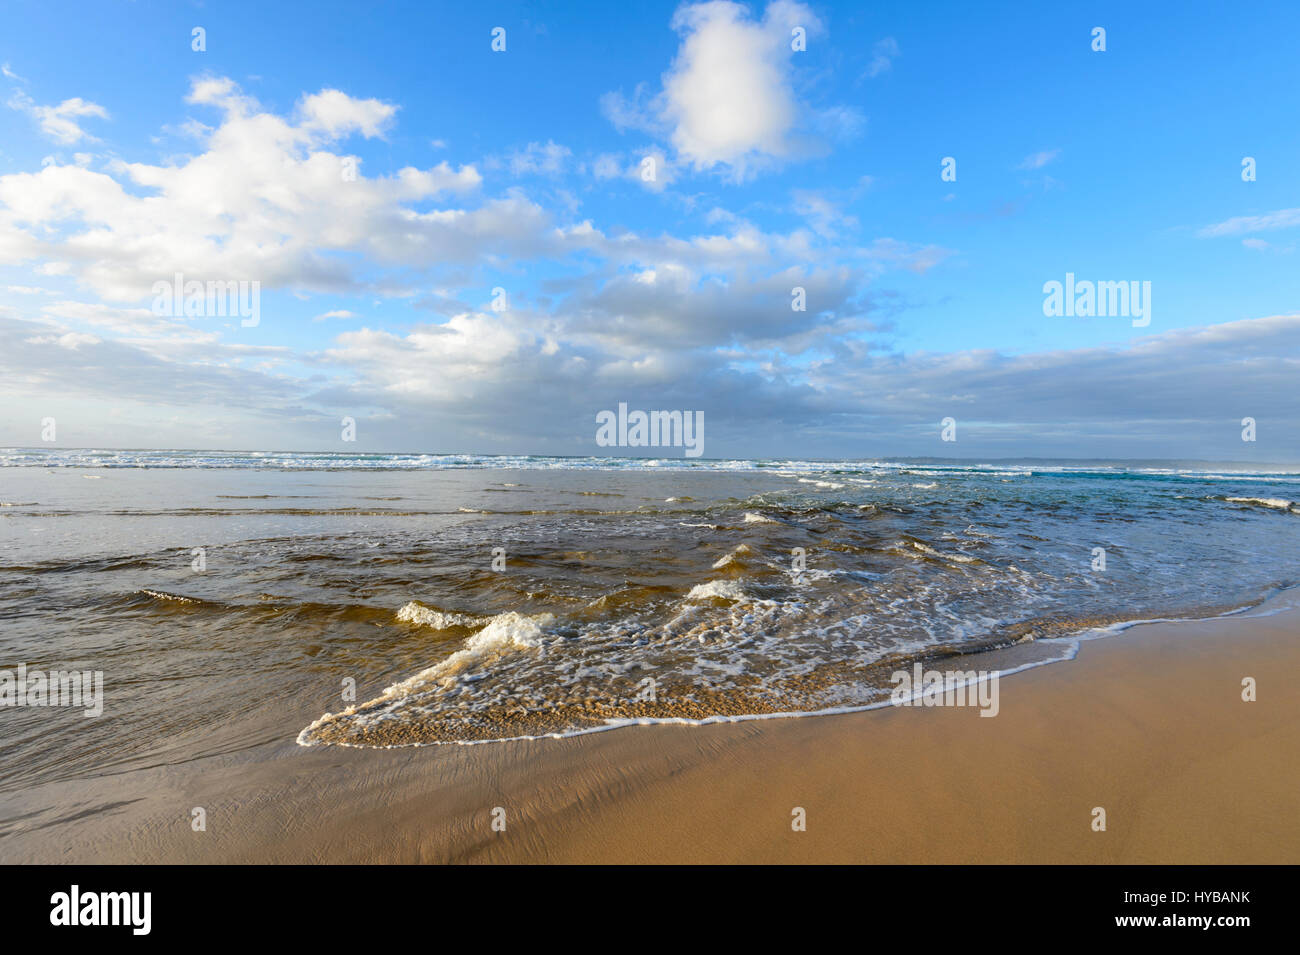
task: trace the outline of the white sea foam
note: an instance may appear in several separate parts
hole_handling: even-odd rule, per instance
[[[744,523],[779,523],[781,522],[754,512],[746,512],[744,515]]]
[[[526,615],[511,611],[494,616],[483,629],[465,640],[461,648],[439,663],[385,689],[379,699],[395,696],[403,696],[427,683],[456,677],[477,663],[488,662],[493,656],[515,649],[535,649],[541,646],[545,628],[554,621],[552,614]]]
[[[335,744],[350,748],[398,748],[451,745],[471,746],[501,743],[570,738],[635,726],[677,725],[698,727],[726,723],[737,723],[763,720],[808,718],[870,711],[894,706],[892,700],[887,697],[866,703],[833,706],[811,710],[798,710],[754,714],[718,715],[697,719],[674,717],[648,717],[607,719],[600,725],[547,734],[510,736],[491,739],[457,740],[435,740],[375,747],[370,745],[342,742]],[[1165,623],[1188,623],[1200,619],[1216,619],[1212,616],[1205,618],[1153,618],[1125,621],[1039,641],[1038,645],[1051,644],[1056,650],[1054,655],[998,669],[1001,678],[1056,663],[1070,662],[1076,659],[1082,642],[1103,639],[1144,624]],[[1253,608],[1245,607],[1215,616],[1222,617],[1240,614],[1267,615],[1268,602]],[[303,730],[296,739],[299,744],[305,746],[317,745],[309,738],[310,731],[324,721],[324,717]],[[1291,608],[1288,604],[1275,612]]]
[[[1294,502],[1288,500],[1276,498],[1232,497],[1227,497],[1225,501],[1236,503],[1251,504],[1283,510],[1289,510],[1294,506]]]
[[[1111,475],[1142,474],[1194,480],[1257,481],[1292,480],[1300,472],[1295,469],[1235,470],[1166,467],[1080,464],[1066,462],[1035,464],[1032,468],[1005,463],[938,463],[921,465],[885,460],[857,459],[826,460],[782,459],[701,459],[688,462],[678,458],[574,457],[421,453],[365,454],[338,452],[263,452],[231,451],[29,448],[0,448],[0,467],[87,468],[169,468],[303,470],[429,470],[452,469],[720,471],[732,472],[761,471],[800,478],[834,471],[833,477],[859,484],[871,484],[859,478],[842,478],[842,471],[883,476],[900,473],[927,476],[1004,476],[1025,477],[1078,473]]]
[[[940,559],[949,560],[960,563],[976,563],[980,558],[957,554],[941,552],[923,543],[915,541],[900,541],[896,546],[906,546],[915,550]]]
[[[411,601],[400,608],[396,615],[397,621],[415,623],[437,629],[446,629],[452,627],[473,627],[482,624],[482,618],[472,615],[434,610],[423,605],[416,601]]]
[[[755,552],[747,545],[742,543],[717,561],[712,566],[713,569],[721,569],[735,562],[740,558],[750,556]]]
[[[671,725],[699,727],[727,723],[738,723],[764,720],[805,718],[849,714],[893,707],[894,703],[887,697],[869,703],[828,707],[809,711],[797,710],[748,714],[718,715],[697,719],[681,717],[645,717],[606,719],[599,725],[540,735],[524,735],[487,739],[459,740],[439,740],[378,746],[341,742],[334,744],[350,748],[369,748],[394,749],[449,745],[475,746],[489,744],[571,738],[636,726],[658,726]],[[1077,654],[1077,639],[1063,648],[1058,657],[1030,662],[998,671],[1000,678],[1053,663],[1073,660]],[[298,744],[305,746],[318,745],[309,739],[310,732],[324,721],[325,717],[302,730],[297,739]]]
[[[551,613],[530,616],[511,611],[493,617],[484,628],[464,641],[461,648],[442,661],[384,689],[381,694],[359,707],[354,704],[337,714],[326,713],[299,733],[297,741],[300,745],[316,745],[310,738],[313,731],[341,717],[355,718],[362,724],[389,718],[391,712],[382,706],[386,703],[397,703],[407,697],[435,688],[435,684],[448,687],[459,678],[471,681],[474,676],[466,672],[476,667],[487,666],[505,654],[519,650],[535,650],[542,646],[545,628],[555,621]],[[358,713],[362,707],[378,712]]]
[[[747,595],[739,583],[728,580],[717,580],[694,586],[685,599],[689,601],[703,600],[713,598],[732,600],[741,600],[746,599]]]
[[[139,592],[154,598],[173,602],[195,604],[202,602],[198,599],[145,588],[142,588]]]
[[[831,489],[843,489],[846,485],[842,483],[823,481],[800,477],[798,479],[799,483],[810,484],[814,485],[820,488]]]

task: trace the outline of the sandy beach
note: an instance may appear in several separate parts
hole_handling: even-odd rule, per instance
[[[381,750],[312,747],[276,741],[242,755],[42,787],[3,800],[0,856],[6,862],[323,862],[714,863],[1295,863],[1300,830],[1295,804],[1300,747],[1300,601],[1292,591],[1247,614],[1205,621],[1139,625],[1113,637],[1083,642],[1076,659],[1003,677],[999,716],[981,719],[975,708],[891,708],[841,715],[691,727],[635,727],[561,740]],[[1257,679],[1258,701],[1242,701],[1242,679]],[[1106,832],[1092,831],[1093,807],[1106,809]],[[206,810],[206,831],[192,831],[191,809]],[[806,810],[807,831],[792,831],[793,808]],[[496,808],[504,809],[505,831],[492,828]]]

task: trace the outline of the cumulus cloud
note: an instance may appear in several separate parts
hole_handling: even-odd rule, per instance
[[[193,420],[197,406],[229,408],[238,447],[264,433],[272,443],[311,446],[310,429],[364,409],[402,447],[426,432],[441,446],[454,437],[475,449],[529,445],[582,453],[592,401],[641,400],[707,407],[741,429],[761,420],[809,422],[836,389],[812,384],[809,372],[856,353],[856,342],[881,329],[871,295],[872,283],[890,270],[926,271],[950,253],[944,248],[892,238],[850,241],[858,226],[833,190],[796,192],[793,206],[804,221],[789,232],[763,228],[721,209],[702,233],[633,231],[568,220],[516,188],[484,197],[476,168],[446,164],[367,175],[346,151],[346,136],[383,137],[400,116],[397,106],[329,90],[305,96],[285,115],[270,112],[226,77],[194,79],[187,99],[211,124],[190,124],[196,153],[163,163],[115,160],[96,168],[53,161],[37,172],[0,175],[0,263],[67,280],[50,299],[26,299],[22,312],[0,306],[0,392],[48,402],[54,395],[77,396],[89,421],[105,398]],[[262,282],[264,324],[254,340],[232,323],[154,314],[152,285],[179,272],[189,281],[253,279]],[[439,319],[391,328],[365,326],[349,308],[316,309],[315,321],[342,320],[323,349],[260,344],[285,331],[279,304],[303,302],[315,293],[407,297],[407,304]],[[637,179],[647,189],[661,188],[679,174],[682,160],[657,147],[598,156],[589,167],[597,179]],[[531,260],[547,263],[538,285],[526,269],[505,313],[489,313],[465,304],[484,301],[483,271],[517,269]],[[518,150],[519,171],[540,172],[569,160],[568,150],[550,141]],[[645,155],[656,158],[656,180],[641,178]],[[795,286],[806,295],[806,311],[790,309]]]
[[[834,127],[837,136],[860,128],[860,114],[843,106],[820,112],[800,101],[795,89],[792,31],[801,27],[809,37],[823,33],[823,25],[808,6],[788,0],[769,2],[761,19],[754,19],[746,6],[722,0],[679,7],[670,24],[682,37],[674,62],[662,78],[662,92],[651,98],[642,84],[630,99],[619,93],[608,93],[601,102],[603,112],[620,130],[638,129],[667,137],[681,160],[698,170],[721,168],[733,179],[743,179],[766,165],[812,152],[811,130]]]
[[[857,264],[865,281],[883,266],[922,270],[945,252],[888,240],[837,249],[834,242],[852,223],[820,197],[806,195],[800,202],[815,231],[767,232],[733,216],[724,231],[688,236],[603,231],[590,222],[560,223],[558,215],[515,189],[496,197],[480,197],[481,176],[473,166],[404,167],[394,173],[369,176],[340,147],[340,136],[378,137],[398,113],[395,106],[330,90],[303,97],[289,118],[266,111],[227,77],[196,78],[187,99],[194,105],[219,111],[216,124],[200,132],[200,151],[166,165],[114,160],[101,169],[53,162],[37,172],[0,175],[0,264],[25,265],[36,274],[71,277],[110,304],[149,301],[154,284],[182,273],[187,280],[257,280],[267,292],[410,295],[436,274],[477,269],[493,262],[596,256],[612,268],[680,265],[699,274],[800,265],[822,266],[837,257]],[[591,166],[596,177],[624,177],[651,191],[661,190],[679,175],[679,166],[654,146],[640,154],[602,155]],[[520,162],[541,171],[568,152],[550,141],[521,151]],[[645,159],[652,160],[654,176],[646,176]]]
[[[367,138],[380,137],[395,115],[398,107],[373,99],[355,99],[338,90],[324,90],[318,93],[304,97],[297,108],[300,119],[300,128],[304,130],[319,130],[332,140],[356,132]]]
[[[472,399],[474,394],[505,377],[517,376],[526,352],[538,352],[538,338],[519,321],[476,313],[462,313],[439,325],[422,325],[405,334],[367,328],[338,335],[337,347],[327,350],[324,357],[359,370],[370,379],[376,391],[393,396],[453,400],[458,406]]]
[[[509,199],[472,208],[415,208],[416,203],[475,190],[482,180],[473,166],[406,167],[389,176],[365,177],[357,159],[331,150],[346,135],[379,136],[396,107],[327,90],[302,99],[292,120],[264,112],[229,79],[206,77],[194,82],[188,101],[222,110],[222,122],[205,138],[206,151],[173,165],[115,162],[103,173],[76,165],[49,164],[38,173],[0,175],[0,263],[55,261],[107,300],[140,300],[156,281],[179,271],[201,279],[256,280],[266,286],[337,292],[365,284],[332,252],[359,252],[364,263],[412,265],[470,256],[499,239],[506,248],[520,223],[536,222],[540,214],[524,201]]]
[[[815,33],[821,24],[808,8],[796,3],[770,3],[761,22],[752,22],[745,7],[730,2],[712,2],[679,8],[671,24],[684,37],[676,59],[664,81],[663,117],[673,125],[671,140],[678,152],[697,167],[707,168],[724,162],[742,173],[746,162],[757,156],[785,157],[792,151],[790,137],[799,109],[790,80],[791,28],[797,25]]]

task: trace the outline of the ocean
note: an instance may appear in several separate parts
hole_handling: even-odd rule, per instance
[[[103,715],[89,719],[77,708],[0,708],[0,737],[7,759],[0,790],[178,763],[270,744],[368,746],[475,743],[600,731],[636,723],[778,718],[874,706],[888,701],[892,674],[919,662],[933,669],[1011,670],[1070,658],[1080,639],[1101,636],[1142,620],[1214,616],[1246,609],[1300,581],[1300,473],[1177,462],[732,461],[514,456],[0,449],[0,669],[103,671]]]

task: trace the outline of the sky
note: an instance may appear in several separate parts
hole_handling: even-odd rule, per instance
[[[703,412],[705,457],[1120,457],[1294,462],[1300,459],[1300,68],[1293,50],[1300,10],[1294,3],[1222,4],[725,3],[60,3],[6,0],[0,37],[0,445],[597,454],[597,415],[618,408]],[[1143,314],[1048,314],[1046,288],[1066,277],[1142,290]],[[256,317],[158,295],[185,282],[245,283]]]

